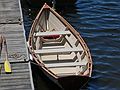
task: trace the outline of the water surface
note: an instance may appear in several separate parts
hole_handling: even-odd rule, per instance
[[[60,4],[56,4],[60,7],[57,7],[57,11],[79,32],[84,39],[88,46],[91,52],[93,60],[93,70],[92,77],[87,88],[89,90],[120,90],[120,0],[76,0],[76,2],[74,3],[68,3],[65,5]],[[35,8],[29,9],[31,7],[27,7],[25,5],[23,9],[24,17],[24,21],[26,33],[26,37],[28,37],[29,31],[32,23],[36,15],[39,10]],[[46,87],[47,85],[48,84],[44,84],[43,87]],[[48,90],[50,89],[49,87],[44,90]]]

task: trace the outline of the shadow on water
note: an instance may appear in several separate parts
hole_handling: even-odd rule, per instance
[[[33,74],[32,72],[32,74],[34,78],[33,78],[35,89],[36,90],[63,90],[58,86],[45,75],[42,71],[43,70],[40,70],[39,66],[38,66],[32,62],[31,65]],[[87,85],[85,86],[81,89],[79,90],[87,90]],[[73,90],[71,89],[70,89],[68,90]],[[76,90],[75,88],[74,90]],[[65,90],[66,90],[66,89],[65,88]]]
[[[57,90],[61,90],[57,85],[50,80],[48,79],[50,78],[46,77],[44,73],[40,70],[38,66],[33,63],[31,63],[33,75],[34,79],[33,77],[34,82],[35,90],[54,90],[52,89]]]
[[[67,5],[70,3],[75,3],[77,1],[75,0],[25,0],[27,1],[27,5],[29,5],[29,7],[36,8],[41,8],[42,7],[44,3],[46,3],[50,6],[52,6],[53,1],[55,4],[56,2],[56,6],[60,7],[61,5],[65,7]]]

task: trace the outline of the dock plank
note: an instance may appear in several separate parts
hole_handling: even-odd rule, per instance
[[[21,12],[22,12],[20,8],[22,8],[18,5],[20,5],[19,2],[19,0],[0,0],[0,34],[4,35],[6,37],[7,41],[8,49],[8,53],[10,57],[9,58],[10,62],[15,62],[26,61],[28,60],[28,56],[27,53],[28,55],[25,39],[25,33],[23,25],[23,22],[20,26],[19,21],[18,19],[22,19]],[[1,58],[0,63],[3,63],[4,61],[5,56],[4,51],[3,49],[2,52],[2,60]],[[19,57],[16,58],[14,56],[14,58],[12,57],[11,59],[11,54],[13,57],[13,54],[17,54],[17,56],[22,56],[22,59],[21,57],[17,58]]]
[[[10,90],[10,89],[13,90],[21,89],[21,90],[25,88],[30,90],[31,88],[31,82],[30,84],[31,80],[30,82],[29,66],[28,63],[13,63],[11,64],[12,68],[12,73],[10,74],[6,74],[3,67],[3,63],[2,66],[2,70],[0,76],[0,87],[1,89],[0,90],[7,90],[7,88]],[[25,68],[27,69],[24,69]]]
[[[5,73],[3,65],[5,57],[5,51],[3,47],[2,52],[2,54],[0,60],[0,64],[2,67],[2,69],[0,75],[0,90],[34,90],[34,87],[32,77],[31,66],[29,60],[27,47],[25,37],[25,32],[23,22],[19,22],[22,21],[23,21],[22,13],[20,4],[20,0],[0,0],[0,35],[4,35],[6,38],[8,50],[8,58],[11,64],[12,69],[12,73],[11,74],[7,74]]]
[[[18,22],[18,18],[19,20],[21,18],[19,5],[18,1],[20,0],[0,0],[0,13],[3,13],[1,14],[0,15],[0,23],[5,23],[8,22],[6,23],[11,22]]]
[[[15,53],[20,56],[24,56],[24,58],[19,59],[13,58],[9,58],[10,60],[10,62],[18,62],[26,60],[27,62],[28,58],[28,55],[26,54],[28,54],[26,45],[24,33],[22,25],[16,24],[7,24],[5,25],[0,28],[0,34],[4,35],[6,37],[8,49],[8,54],[11,55],[15,54]],[[4,48],[3,46],[2,55],[2,60],[0,62],[4,62],[5,55],[4,54]]]

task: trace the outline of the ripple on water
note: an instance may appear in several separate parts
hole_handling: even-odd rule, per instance
[[[77,12],[78,10],[77,14],[81,16],[79,16],[79,25],[78,22],[78,21],[76,23],[78,24],[75,24],[80,26],[78,28],[78,30],[84,38],[90,48],[94,62],[93,75],[90,85],[89,89],[92,90],[119,90],[120,88],[120,69],[119,71],[120,65],[119,59],[120,61],[120,1],[118,0],[79,0],[76,2]]]

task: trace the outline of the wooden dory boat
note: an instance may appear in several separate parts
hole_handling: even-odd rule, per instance
[[[83,40],[78,32],[62,17],[50,7],[46,4],[44,4],[44,5],[37,16],[33,23],[29,37],[28,43],[29,45],[29,50],[33,60],[40,68],[44,73],[46,75],[58,85],[63,89],[70,90],[76,90],[79,88],[83,87],[88,81],[91,76],[92,68],[92,61],[91,56],[89,50],[87,46]]]

